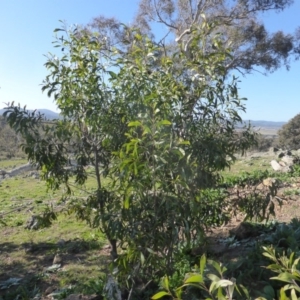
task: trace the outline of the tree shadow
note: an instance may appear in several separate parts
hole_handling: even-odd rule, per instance
[[[54,290],[62,288],[62,284],[82,284],[81,279],[76,282],[76,277],[81,277],[70,274],[69,266],[75,269],[77,267],[82,269],[94,268],[98,268],[100,275],[99,261],[105,262],[103,255],[107,254],[102,251],[103,243],[96,241],[87,241],[83,239],[73,239],[75,240],[64,241],[60,243],[56,243],[46,242],[17,244],[8,242],[0,243],[0,300],[12,299],[16,299],[17,295],[24,293],[28,294],[33,291],[37,290],[44,295]],[[61,257],[61,261],[55,262],[54,260],[57,254]],[[89,259],[92,256],[96,258],[93,260]],[[106,255],[107,261],[110,259]]]

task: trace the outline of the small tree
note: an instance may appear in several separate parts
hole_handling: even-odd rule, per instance
[[[278,131],[279,142],[280,146],[291,150],[295,149],[300,149],[300,114],[297,114],[295,117],[290,120],[287,124],[283,125],[282,129]]]
[[[85,201],[73,198],[69,206],[78,216],[104,232],[111,243],[113,257],[118,258],[119,272],[131,280],[143,272],[148,280],[160,271],[171,275],[175,257],[182,247],[188,247],[200,241],[205,227],[223,224],[227,217],[223,212],[225,194],[220,189],[215,189],[219,171],[230,165],[234,160],[237,152],[246,150],[253,143],[254,135],[248,127],[240,134],[235,133],[235,125],[241,122],[239,111],[244,111],[245,107],[237,92],[236,78],[227,81],[224,61],[229,53],[217,35],[213,40],[211,34],[212,24],[204,24],[200,31],[193,32],[191,36],[196,43],[190,42],[190,57],[180,47],[170,56],[159,56],[162,49],[138,32],[132,30],[133,40],[126,52],[108,47],[102,39],[85,31],[56,29],[64,34],[55,41],[65,54],[60,58],[50,56],[46,64],[50,73],[45,80],[43,89],[54,97],[64,119],[56,121],[52,126],[44,125],[40,117],[10,105],[5,115],[12,127],[23,135],[26,141],[23,147],[29,159],[42,169],[43,177],[51,188],[56,189],[63,184],[67,187],[67,197],[71,197],[73,188],[69,183],[73,175],[77,184],[83,185],[89,176],[96,179],[95,191],[90,191]],[[211,40],[215,49],[213,53],[204,53],[200,48]],[[67,168],[71,159],[76,161],[76,171]],[[84,167],[90,164],[94,166],[94,173],[88,173]],[[117,255],[117,242],[123,250],[121,254]],[[44,136],[40,135],[38,128],[43,128]],[[103,184],[104,177],[110,179]]]

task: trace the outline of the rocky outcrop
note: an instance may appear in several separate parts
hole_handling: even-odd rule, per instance
[[[7,172],[8,175],[12,177],[20,174],[21,173],[31,171],[35,169],[30,163],[27,163],[27,164],[20,166],[14,169],[9,172]]]
[[[272,160],[271,163],[273,170],[281,172],[289,172],[293,170],[293,166],[296,160],[296,157],[289,151],[278,151],[280,152],[277,157],[278,157],[278,160]]]
[[[35,170],[34,165],[33,167],[30,163],[26,163],[28,164],[23,165],[13,169],[14,170],[8,171],[4,170],[0,170],[0,179],[10,178],[11,177],[19,175],[19,174]],[[35,173],[38,173],[36,170]]]

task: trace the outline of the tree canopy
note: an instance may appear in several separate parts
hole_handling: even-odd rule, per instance
[[[279,143],[281,146],[290,150],[296,150],[300,149],[300,114],[297,114],[296,116],[291,119],[288,123],[283,126],[281,130],[279,130],[278,135],[279,139]]]
[[[32,163],[42,170],[42,176],[50,188],[57,189],[63,185],[66,191],[64,201],[68,201],[68,208],[92,226],[101,229],[106,235],[111,244],[113,257],[118,259],[120,273],[133,278],[142,272],[151,277],[158,269],[171,274],[174,258],[183,245],[189,247],[201,239],[205,228],[214,225],[220,225],[228,219],[223,209],[226,204],[223,189],[215,189],[219,178],[218,172],[234,162],[236,153],[244,151],[253,144],[255,136],[248,127],[241,133],[235,132],[235,126],[241,122],[239,112],[245,110],[244,99],[239,97],[236,78],[227,79],[224,63],[231,51],[217,34],[213,39],[211,34],[213,25],[208,22],[202,25],[202,30],[191,33],[196,43],[191,43],[191,57],[180,47],[162,56],[163,46],[157,44],[137,30],[124,29],[134,37],[128,49],[109,48],[99,33],[92,33],[78,28],[68,29],[64,28],[56,29],[57,37],[54,44],[62,50],[61,57],[50,55],[46,64],[49,73],[43,84],[43,90],[54,97],[63,118],[47,125],[40,116],[13,105],[8,106],[5,115],[9,123],[24,139],[23,149]],[[72,197],[73,181],[82,187],[89,178],[95,179],[95,189],[88,192],[85,200]],[[202,46],[212,42],[215,48],[209,53],[204,52]],[[117,245],[127,250],[117,254]],[[94,171],[87,171],[86,166],[94,166]]]
[[[205,0],[140,0],[138,11],[132,23],[132,28],[138,28],[156,43],[162,46],[162,55],[179,46],[187,55],[191,55],[190,48],[191,43],[196,41],[190,33],[202,30],[202,26],[205,22],[214,23],[211,36],[219,33],[225,46],[232,49],[231,55],[224,60],[224,66],[227,71],[237,70],[244,74],[256,70],[263,72],[272,72],[284,65],[289,69],[291,59],[299,59],[300,49],[300,39],[299,32],[300,28],[293,33],[286,33],[279,31],[272,33],[267,31],[262,19],[262,13],[273,10],[279,12],[293,4],[292,0],[245,1]],[[121,22],[114,18],[107,18],[103,16],[98,16],[91,22],[90,27],[98,30],[108,46],[117,46],[121,48],[128,48],[132,41],[133,36],[121,26]],[[208,53],[212,52],[214,45],[210,42],[202,46],[202,50]],[[155,25],[162,24],[161,30]]]

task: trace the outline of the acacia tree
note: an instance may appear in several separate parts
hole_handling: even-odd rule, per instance
[[[294,34],[286,34],[281,31],[271,33],[267,31],[261,18],[262,13],[273,10],[279,12],[293,4],[294,0],[271,0],[265,1],[249,0],[245,1],[237,0],[232,1],[218,0],[141,0],[136,17],[133,21],[133,27],[138,28],[152,38],[152,41],[162,46],[162,55],[179,47],[184,51],[186,55],[191,55],[190,44],[195,41],[192,32],[201,31],[202,25],[206,22],[214,23],[214,33],[220,33],[223,44],[232,50],[231,55],[224,60],[224,66],[227,71],[237,70],[244,74],[256,70],[263,72],[274,71],[284,65],[289,69],[290,63],[290,58],[299,58],[300,50],[299,28]],[[129,31],[123,29],[118,19],[99,16],[91,22],[90,27],[98,30],[102,38],[106,40],[107,46],[113,45],[122,48],[128,48],[133,38]],[[202,50],[208,53],[213,52],[213,44],[210,40],[206,45],[202,45]],[[156,24],[162,24],[162,29],[158,31]]]
[[[69,206],[78,216],[104,232],[111,244],[113,257],[117,259],[120,274],[132,279],[142,272],[151,279],[158,270],[171,275],[174,260],[182,247],[190,247],[201,240],[205,227],[222,224],[227,218],[223,209],[225,204],[223,191],[216,188],[218,172],[231,164],[237,152],[246,150],[254,142],[254,135],[248,127],[240,134],[235,133],[235,124],[242,122],[238,112],[246,110],[242,99],[238,96],[236,78],[226,79],[227,72],[223,63],[231,53],[219,36],[212,38],[213,24],[203,23],[201,32],[192,32],[194,41],[189,44],[191,56],[179,47],[171,53],[161,56],[162,47],[152,42],[150,38],[137,31],[124,30],[134,37],[127,50],[109,47],[99,34],[77,29],[57,29],[56,45],[63,51],[61,57],[49,56],[46,64],[49,72],[42,89],[53,95],[63,118],[50,125],[44,124],[41,117],[13,105],[8,106],[5,115],[11,126],[24,137],[23,148],[31,161],[41,168],[43,177],[51,188],[56,189],[63,185],[67,187],[66,199],[70,199]],[[90,191],[85,200],[71,198],[73,187],[70,183],[75,177],[76,184],[83,185],[88,178],[94,178],[96,183],[94,191]],[[201,47],[212,42],[215,50],[207,54]],[[94,165],[94,172],[89,172],[84,168],[89,164]],[[75,161],[75,169],[67,168],[71,161]],[[118,255],[117,244],[124,250]],[[103,184],[105,177],[110,179]]]

